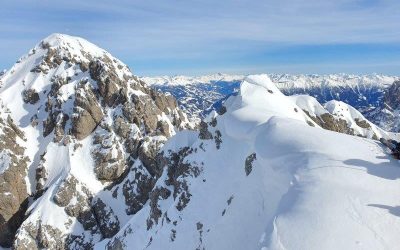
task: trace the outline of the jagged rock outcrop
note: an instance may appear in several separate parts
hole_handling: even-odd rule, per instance
[[[94,129],[98,126],[102,119],[104,115],[100,105],[96,98],[91,86],[86,82],[79,87],[76,92],[76,96],[74,106],[74,111],[72,122],[72,134],[79,140],[86,138],[90,134],[92,133]]]
[[[384,90],[383,95],[382,101],[380,105],[376,107],[368,109],[366,114],[366,118],[375,122],[379,126],[386,130],[396,132],[400,132],[400,119],[398,119],[398,115],[400,111],[400,98],[399,100],[400,92],[400,81],[398,80],[392,83],[388,88]]]
[[[355,135],[353,130],[352,129],[348,127],[348,125],[346,121],[342,119],[334,117],[334,116],[328,113],[321,114],[320,116],[313,116],[310,114],[305,110],[303,110],[313,121],[321,127],[325,129],[341,133],[347,133],[345,134]]]
[[[385,91],[384,98],[384,105],[393,110],[398,109],[400,106],[400,81],[396,81]]]
[[[25,90],[22,94],[23,94],[23,99],[25,103],[34,104],[38,102],[39,100],[39,96],[37,92],[33,89],[27,89],[29,90]]]
[[[98,224],[102,235],[105,238],[109,238],[113,236],[119,231],[120,227],[120,223],[117,216],[116,216],[111,208],[100,199],[98,199],[94,201],[93,210]]]
[[[24,133],[18,128],[10,116],[5,110],[1,109],[0,112],[0,246],[9,247],[12,245],[13,236],[21,224],[24,218],[24,214],[28,205],[28,201],[27,184],[25,180],[27,173],[27,168],[29,160],[25,155],[25,149],[16,141],[25,139]]]

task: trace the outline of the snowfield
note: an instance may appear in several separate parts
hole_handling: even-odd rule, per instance
[[[162,150],[166,153],[175,152],[187,146],[195,150],[181,161],[200,166],[201,172],[199,176],[183,176],[189,185],[190,201],[182,211],[176,210],[177,200],[171,196],[166,199],[159,199],[158,206],[162,214],[158,224],[146,230],[146,221],[151,210],[149,203],[129,221],[113,239],[102,242],[95,247],[102,250],[105,245],[115,242],[130,249],[311,249],[395,249],[400,246],[400,203],[400,166],[398,161],[393,159],[378,141],[338,133],[307,125],[306,117],[292,99],[283,95],[266,75],[248,76],[241,85],[239,95],[228,99],[225,105],[228,112],[216,118],[217,125],[207,127],[214,137],[219,131],[222,142],[218,150],[215,140],[203,140],[198,138],[198,133],[186,131],[179,133],[168,141]],[[155,186],[171,189],[165,182],[167,178],[167,168]]]

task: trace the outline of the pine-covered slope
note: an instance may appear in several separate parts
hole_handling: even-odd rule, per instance
[[[327,105],[325,109],[312,98],[284,96],[266,75],[248,76],[241,85],[238,95],[230,97],[225,103],[219,115],[212,113],[206,122],[201,123],[200,131],[183,131],[171,138],[163,148],[163,171],[150,195],[150,199],[140,211],[132,217],[111,240],[106,239],[96,245],[95,249],[117,249],[121,248],[132,249],[385,249],[396,248],[399,244],[400,217],[398,211],[398,198],[400,194],[400,166],[378,141],[331,131],[323,129],[310,118],[311,113],[319,117],[330,110],[332,116],[348,120],[362,119],[358,113],[340,104]],[[364,121],[361,126],[353,127],[357,133],[364,131],[369,138],[371,134],[363,129]],[[391,136],[371,125],[370,131]]]

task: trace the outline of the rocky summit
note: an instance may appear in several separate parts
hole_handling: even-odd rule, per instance
[[[127,66],[107,52],[83,39],[60,34],[53,34],[42,41],[25,55],[9,70],[1,76],[0,145],[0,182],[0,246],[18,249],[29,249],[92,248],[97,241],[111,237],[119,231],[121,224],[131,215],[139,211],[149,198],[149,194],[161,172],[157,159],[157,152],[167,139],[179,130],[192,128],[185,115],[177,106],[176,100],[170,95],[163,94],[148,87],[132,73]]]

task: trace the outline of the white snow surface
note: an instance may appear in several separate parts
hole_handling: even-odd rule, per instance
[[[397,249],[400,245],[400,164],[390,156],[378,141],[338,133],[309,126],[306,122],[306,116],[301,112],[295,112],[293,108],[301,109],[292,99],[282,95],[266,75],[248,76],[241,85],[239,95],[231,97],[226,101],[227,113],[217,117],[217,126],[208,128],[215,135],[216,129],[221,132],[222,145],[217,150],[214,140],[199,140],[197,132],[191,131],[180,132],[168,141],[163,149],[166,155],[169,150],[175,151],[186,146],[198,149],[183,160],[194,165],[201,165],[202,172],[199,177],[185,176],[191,194],[190,201],[182,211],[175,209],[176,201],[171,197],[158,203],[163,215],[158,224],[147,230],[146,223],[150,209],[148,204],[128,221],[124,228],[111,240],[119,239],[127,249],[244,249]],[[246,157],[254,153],[256,155],[251,172],[246,176],[245,165]],[[311,100],[300,100],[310,102],[318,114],[323,109]],[[166,171],[156,184],[165,187]],[[96,245],[96,249],[102,249],[109,241],[105,240]],[[164,219],[166,214],[171,221],[176,221],[176,226]]]

